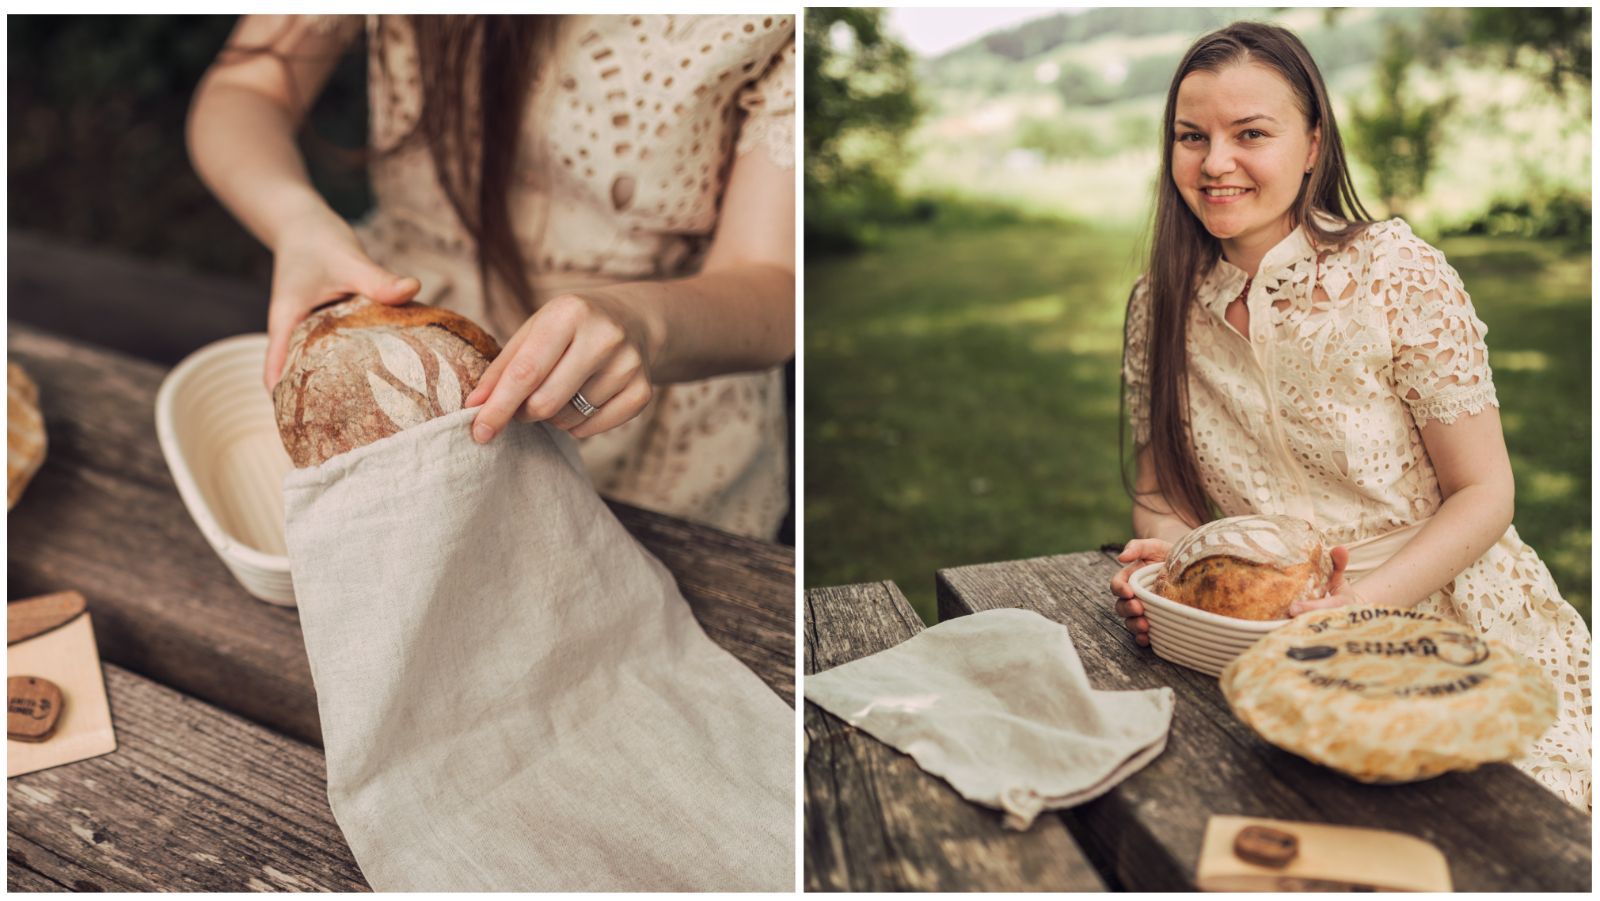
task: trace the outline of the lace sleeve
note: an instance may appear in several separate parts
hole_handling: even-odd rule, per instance
[[[1394,240],[1384,242],[1374,275],[1387,314],[1393,357],[1394,390],[1409,407],[1418,427],[1434,420],[1449,424],[1461,416],[1479,413],[1489,406],[1499,407],[1492,379],[1485,339],[1487,327],[1478,317],[1456,271],[1445,260],[1441,252],[1415,236],[1404,223],[1395,220]]]
[[[737,151],[741,156],[759,147],[764,147],[770,159],[783,169],[792,169],[795,163],[795,44],[792,34],[783,49],[774,55],[766,71],[739,94],[738,103],[745,113],[738,140]]]
[[[1125,401],[1136,449],[1148,445],[1151,431],[1149,408],[1148,359],[1150,305],[1147,278],[1142,276],[1135,284],[1130,295],[1125,326],[1122,371]]]

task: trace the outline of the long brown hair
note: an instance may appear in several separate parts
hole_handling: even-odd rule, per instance
[[[486,297],[495,283],[510,291],[527,310],[533,308],[533,293],[527,274],[532,261],[525,260],[510,216],[509,201],[519,150],[523,116],[542,57],[549,54],[557,17],[545,15],[409,15],[404,17],[415,38],[421,103],[418,121],[392,146],[355,152],[340,148],[307,129],[314,150],[336,156],[349,165],[368,164],[422,142],[426,145],[440,188],[474,243],[482,287]],[[219,57],[224,61],[260,54],[272,56],[283,66],[294,106],[308,106],[310,98],[299,97],[288,55],[274,45],[295,26],[291,19],[273,40],[253,46],[229,43]],[[370,89],[373,103],[395,90],[396,74],[389,71],[384,42],[396,36],[395,17],[378,16],[372,53],[380,63],[381,81]]]
[[[525,260],[509,213],[510,190],[518,157],[523,117],[542,55],[547,55],[556,19],[546,15],[408,15],[415,38],[422,100],[419,118],[389,154],[417,140],[425,141],[441,189],[475,244],[483,293],[487,296],[496,282],[512,292],[525,310],[533,308],[533,292],[527,276],[529,261]],[[381,43],[389,31],[380,15],[377,30],[377,57],[384,62],[382,91],[393,81]]]
[[[1161,496],[1192,526],[1212,519],[1212,505],[1204,489],[1191,441],[1188,408],[1187,316],[1199,282],[1221,256],[1221,246],[1186,205],[1174,182],[1172,170],[1176,102],[1180,84],[1193,71],[1215,72],[1234,64],[1249,62],[1273,69],[1291,86],[1309,129],[1321,126],[1320,150],[1289,213],[1293,222],[1304,227],[1313,244],[1343,246],[1372,221],[1356,195],[1333,112],[1321,74],[1301,41],[1287,29],[1262,23],[1238,22],[1199,38],[1184,55],[1169,86],[1162,129],[1163,148],[1147,273],[1150,313],[1145,355],[1150,429],[1149,446]],[[1332,229],[1317,221],[1316,212],[1332,213],[1346,224]],[[1130,487],[1135,503],[1152,508]]]

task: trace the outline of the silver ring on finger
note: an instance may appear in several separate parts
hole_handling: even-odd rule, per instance
[[[570,403],[576,408],[578,412],[586,418],[592,417],[599,407],[586,399],[580,391],[573,396]]]

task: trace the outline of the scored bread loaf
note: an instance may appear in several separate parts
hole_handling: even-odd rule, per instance
[[[1251,515],[1215,520],[1192,531],[1174,545],[1164,568],[1151,589],[1159,596],[1206,611],[1241,619],[1263,621],[1287,618],[1289,608],[1295,601],[1325,595],[1332,567],[1323,535],[1310,523],[1295,517],[1276,515]]]
[[[295,467],[305,468],[459,409],[500,348],[492,337],[470,320],[448,311],[415,303],[392,306],[357,297],[316,310],[292,332],[282,377],[272,392],[280,437]]]

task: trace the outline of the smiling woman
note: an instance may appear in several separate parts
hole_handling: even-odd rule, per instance
[[[1128,581],[1133,571],[1168,557],[1174,543],[1216,516],[1277,515],[1306,520],[1328,536],[1333,570],[1322,596],[1297,599],[1288,615],[1354,604],[1411,608],[1472,627],[1537,663],[1560,702],[1561,716],[1518,765],[1568,802],[1586,808],[1590,798],[1590,635],[1578,612],[1563,599],[1546,566],[1511,526],[1514,488],[1482,324],[1455,270],[1400,219],[1373,223],[1356,198],[1321,75],[1299,39],[1282,27],[1240,22],[1199,39],[1178,67],[1167,96],[1165,153],[1149,272],[1136,283],[1129,302],[1124,347],[1125,400],[1135,441],[1134,532],[1111,584],[1118,614],[1142,644],[1150,627]]]

